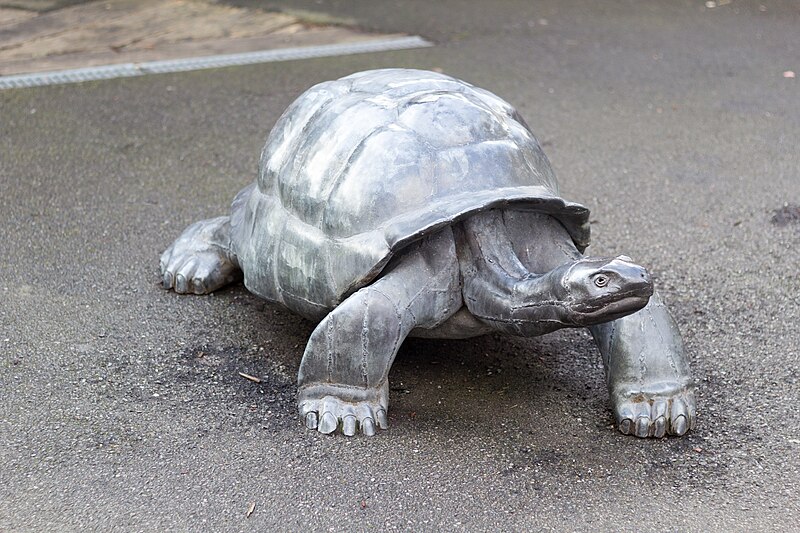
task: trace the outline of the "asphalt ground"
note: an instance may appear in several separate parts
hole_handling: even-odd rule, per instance
[[[800,16],[796,2],[734,2],[708,10],[702,2],[395,2],[290,2],[294,6],[354,17],[363,28],[419,34],[438,43],[433,48],[0,92],[0,531],[446,530],[451,531],[788,531],[800,523],[799,252],[800,229],[792,206],[800,203],[800,82],[782,73],[800,70]],[[649,267],[684,334],[698,388],[698,428],[685,438],[642,440],[621,435],[612,426],[599,357],[587,333],[570,330],[531,340],[490,337],[467,341],[410,341],[403,347],[391,375],[391,428],[373,438],[327,437],[305,430],[295,414],[295,374],[312,325],[235,287],[204,297],[183,297],[159,289],[158,256],[194,220],[224,214],[234,193],[253,179],[264,136],[285,107],[310,84],[360,70],[388,66],[436,68],[496,92],[517,106],[543,143],[559,177],[563,196],[593,208],[594,255],[625,253]]]

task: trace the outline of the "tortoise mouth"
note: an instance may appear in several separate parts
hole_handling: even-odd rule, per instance
[[[583,302],[570,307],[579,325],[589,325],[611,321],[631,314],[645,307],[653,293],[652,286],[648,285],[645,287],[641,287],[595,299],[589,302]]]

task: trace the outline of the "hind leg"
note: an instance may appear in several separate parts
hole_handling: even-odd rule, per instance
[[[447,228],[403,253],[379,280],[353,294],[331,312],[314,330],[306,348],[299,371],[299,406],[300,416],[308,428],[327,434],[339,428],[349,437],[359,431],[371,436],[377,428],[385,429],[388,424],[388,374],[397,352],[407,335],[415,328],[432,328],[442,323],[462,306],[458,268],[451,229]]]
[[[641,437],[662,437],[667,434],[682,435],[695,426],[695,401],[688,359],[684,351],[680,334],[672,317],[656,292],[642,310],[617,320],[589,328],[600,351],[605,369],[612,411],[621,432]],[[506,226],[519,257],[528,268],[536,272],[544,272],[581,256],[566,231],[556,220],[541,214],[514,211],[505,213]]]
[[[206,294],[241,278],[241,272],[236,258],[230,248],[230,217],[226,216],[196,222],[187,228],[161,256],[160,265],[165,289],[173,289],[178,293]]]

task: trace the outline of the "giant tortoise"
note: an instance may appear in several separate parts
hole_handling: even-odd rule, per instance
[[[511,105],[489,92],[440,73],[402,69],[386,69],[358,73],[311,87],[286,110],[272,130],[261,155],[257,181],[237,194],[229,215],[192,224],[161,256],[163,286],[179,293],[206,294],[242,277],[248,290],[318,323],[307,345],[299,370],[299,411],[306,426],[322,433],[369,434],[387,426],[388,373],[400,346],[407,336],[466,338],[493,332],[535,337],[565,327],[589,327],[600,350],[605,367],[613,412],[621,432],[641,437],[683,434],[694,425],[695,404],[688,364],[675,323],[655,292],[647,271],[627,257],[595,258],[582,256],[589,242],[589,211],[581,205],[561,199],[550,164],[526,123]]]

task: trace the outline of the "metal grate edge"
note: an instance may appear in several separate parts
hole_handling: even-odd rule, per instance
[[[0,76],[0,89],[23,88],[139,76],[151,74],[182,72],[205,69],[294,60],[428,47],[434,45],[418,35],[398,38],[373,40],[361,42],[302,47],[241,53],[135,63],[128,63],[16,75]]]

